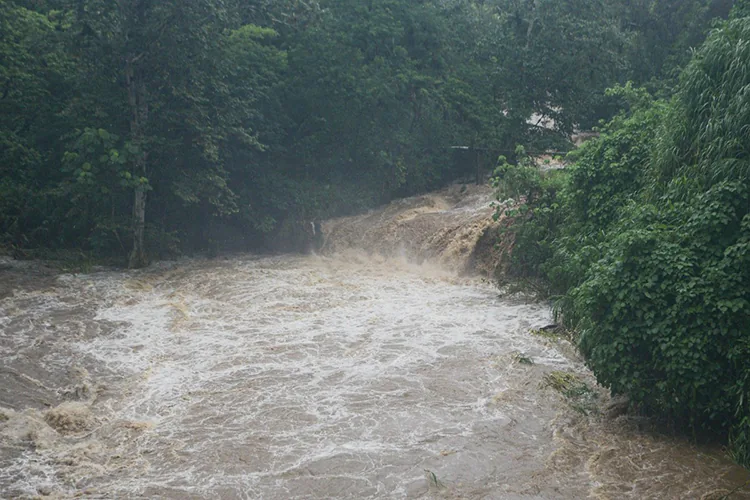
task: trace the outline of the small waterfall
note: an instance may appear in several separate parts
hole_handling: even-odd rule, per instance
[[[491,187],[485,186],[453,185],[438,192],[396,201],[380,208],[361,215],[330,220],[323,224],[323,238],[322,253],[330,255],[355,250],[390,258],[403,258],[420,264],[426,262],[460,273],[471,271],[479,242],[488,230],[496,224],[492,217],[494,210],[491,205],[493,199]]]

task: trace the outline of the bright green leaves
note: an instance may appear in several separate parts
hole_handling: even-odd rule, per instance
[[[233,30],[229,38],[231,42],[241,45],[245,45],[252,41],[259,41],[278,37],[278,33],[272,29],[251,24],[247,24],[235,30]]]
[[[672,176],[679,169],[686,175],[701,183],[703,190],[726,179],[750,180],[750,136],[746,127],[750,120],[750,42],[750,21],[745,18],[726,22],[712,33],[682,74],[677,101],[668,119],[672,124],[660,140],[656,165],[664,176]]]
[[[140,148],[129,142],[123,143],[118,136],[103,129],[96,129],[88,128],[81,131],[72,143],[72,151],[67,151],[63,156],[63,170],[72,176],[72,180],[79,186],[76,190],[78,196],[95,196],[101,194],[108,196],[115,192],[124,192],[129,191],[139,186],[144,185],[151,190],[148,179],[132,172],[133,158],[141,153]]]
[[[515,259],[527,276],[541,273],[549,279],[553,290],[563,294],[556,307],[569,327],[578,328],[580,347],[599,381],[618,393],[625,393],[644,410],[666,417],[675,424],[729,436],[735,458],[747,464],[750,459],[750,407],[747,403],[750,389],[750,183],[748,124],[750,120],[750,22],[738,18],[717,27],[682,75],[679,91],[671,102],[651,102],[647,94],[628,85],[609,92],[625,101],[630,108],[602,128],[602,136],[573,153],[564,185],[551,200],[539,196],[517,228]],[[520,168],[504,165],[500,169],[503,176]],[[538,248],[552,248],[541,254]]]
[[[731,15],[733,19],[736,19],[744,17],[750,17],[750,0],[735,0]]]
[[[542,189],[542,176],[538,167],[532,158],[528,156],[522,146],[518,146],[515,151],[519,159],[516,165],[510,164],[505,156],[500,156],[491,181],[496,190],[496,195],[501,202],[507,199],[522,200],[527,204],[533,204]]]

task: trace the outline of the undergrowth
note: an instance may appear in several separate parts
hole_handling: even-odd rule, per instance
[[[576,375],[568,372],[558,371],[554,371],[545,375],[541,387],[553,389],[565,397],[570,407],[574,410],[584,415],[598,414],[598,405],[597,407],[598,394],[587,384]]]
[[[628,85],[609,91],[630,103],[625,111],[600,128],[601,135],[570,155],[564,172],[541,172],[519,148],[519,163],[513,166],[501,156],[495,178],[499,201],[496,215],[514,218],[509,230],[516,234],[507,275],[518,282],[543,282],[555,304],[556,321],[577,334],[573,338],[600,383],[616,395],[624,394],[642,411],[684,429],[693,436],[714,435],[726,441],[736,462],[750,467],[750,136],[747,132],[750,109],[750,18],[738,18],[717,26],[683,73],[675,96],[669,101],[654,100],[643,90]],[[561,375],[546,381],[565,394],[571,390],[571,378]]]

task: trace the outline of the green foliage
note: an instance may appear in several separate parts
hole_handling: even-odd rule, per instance
[[[750,69],[750,23],[747,18],[730,21],[713,33],[683,72],[678,96],[680,100],[667,118],[673,124],[662,137],[658,146],[659,154],[655,165],[662,180],[683,176],[697,183],[700,190],[729,178],[746,181],[750,175],[750,160],[747,125],[750,121],[750,89],[747,76]]]
[[[587,142],[578,150],[571,154],[569,160],[572,164],[566,169],[568,175],[567,184],[555,192],[560,193],[555,200],[561,208],[556,215],[565,220],[557,224],[558,231],[550,234],[548,243],[552,248],[550,260],[539,263],[539,269],[549,280],[554,293],[562,294],[582,281],[588,268],[601,257],[602,243],[612,236],[616,224],[633,199],[640,194],[648,182],[645,177],[651,155],[651,140],[660,128],[664,119],[666,104],[660,101],[652,102],[647,94],[628,86],[615,87],[609,93],[624,97],[630,109],[619,114],[600,129],[601,135],[598,139]]]
[[[543,379],[542,386],[546,388],[550,388],[556,391],[565,397],[571,408],[585,415],[597,412],[597,408],[596,401],[599,395],[591,389],[585,382],[575,375],[571,373],[559,371],[554,371],[545,375]]]
[[[733,3],[722,0],[632,0],[623,3],[621,16],[625,25],[631,30],[631,42],[626,49],[627,56],[631,62],[628,78],[647,86],[654,91],[668,91],[672,86],[681,68],[689,61],[692,49],[700,45],[709,29],[713,18],[726,18]]]
[[[682,50],[681,31],[694,41],[703,32],[712,13],[723,15],[704,2],[690,2],[702,8],[653,7],[638,1],[630,8],[615,0],[538,0],[530,3],[508,0],[432,2],[343,0],[251,2],[209,0],[108,2],[101,0],[0,0],[0,242],[28,249],[43,247],[80,248],[101,256],[122,256],[145,246],[154,256],[209,247],[222,238],[213,227],[230,228],[228,240],[242,241],[243,248],[260,248],[286,224],[360,211],[398,197],[429,190],[478,170],[473,157],[453,155],[452,145],[507,154],[518,143],[536,149],[565,148],[569,131],[612,113],[604,104],[623,102],[623,96],[605,96],[604,89],[630,75],[636,80],[657,76],[655,71],[635,71],[633,61],[648,60],[654,69],[665,59],[636,48],[653,44],[651,37],[669,27],[669,50]],[[528,195],[527,205],[556,193],[557,173],[534,178],[534,170],[514,168],[507,171],[508,195]],[[532,115],[554,119],[552,130],[526,123]],[[545,222],[537,210],[540,234],[553,229],[558,220]],[[537,186],[534,191],[521,193],[524,184]]]
[[[603,258],[589,269],[585,282],[570,292],[581,330],[580,345],[600,381],[619,393],[625,393],[649,410],[665,414],[675,421],[688,423],[694,427],[726,432],[733,422],[740,395],[747,390],[736,382],[747,378],[747,331],[745,327],[750,316],[748,233],[750,218],[742,214],[740,207],[748,203],[747,190],[737,183],[721,183],[688,203],[674,204],[659,213],[649,206],[629,211],[629,221],[623,221],[616,236],[607,242]]]
[[[510,257],[509,276],[536,286],[538,292],[543,274],[541,266],[552,258],[553,250],[551,244],[563,219],[558,200],[559,192],[567,183],[568,172],[564,170],[552,170],[542,172],[534,159],[528,156],[523,147],[517,146],[516,153],[518,160],[516,164],[510,164],[504,156],[500,157],[492,181],[499,202],[496,206],[495,219],[502,217],[511,217],[515,221],[508,230],[514,234],[514,243]],[[548,288],[544,294],[550,293]]]
[[[734,19],[745,17],[750,17],[750,1],[746,0],[736,0],[732,9],[731,13],[731,17]]]
[[[491,184],[495,187],[498,200],[504,200],[509,198],[516,199],[521,199],[528,204],[534,203],[542,189],[542,175],[534,160],[525,153],[525,147],[518,145],[515,152],[519,159],[516,165],[509,163],[506,157],[501,155],[498,159],[498,165],[495,169]]]
[[[534,361],[529,357],[520,352],[518,353],[514,353],[513,358],[514,361],[519,364],[530,366],[534,365]]]
[[[740,422],[739,424],[734,427],[729,440],[730,452],[733,459],[737,462],[743,464],[750,464],[750,417],[745,416]]]
[[[734,19],[718,25],[681,75],[679,87],[671,102],[649,101],[646,94],[629,86],[613,90],[629,102],[629,108],[602,128],[602,135],[571,155],[565,186],[557,192],[555,218],[565,222],[547,226],[550,231],[538,232],[539,219],[548,220],[551,203],[538,196],[519,223],[518,234],[535,234],[540,238],[515,249],[525,252],[530,245],[552,249],[524,271],[540,273],[560,296],[556,310],[568,327],[577,329],[579,345],[599,381],[616,393],[625,394],[644,411],[662,416],[675,425],[723,436],[731,443],[734,458],[748,465],[750,406],[750,172],[750,135],[746,132],[750,117],[750,23],[745,19]]]

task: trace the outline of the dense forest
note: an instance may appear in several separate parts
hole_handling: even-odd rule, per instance
[[[581,349],[600,381],[645,413],[662,415],[672,426],[726,439],[737,461],[750,463],[750,47],[750,2],[744,0],[283,0],[0,0],[0,246],[22,258],[69,250],[137,268],[159,257],[212,249],[269,249],[302,222],[355,212],[493,170],[501,201],[497,214],[512,217],[515,242],[507,272],[555,298],[560,319],[578,335]],[[541,172],[531,158],[537,151],[571,151],[571,133],[594,128],[602,135],[570,153],[566,169]]]
[[[629,397],[635,407],[647,414],[659,415],[671,428],[690,432],[696,437],[717,437],[728,441],[731,453],[738,462],[750,465],[750,16],[750,2],[738,2],[728,20],[714,25],[707,39],[694,53],[669,90],[657,96],[630,84],[613,87],[606,93],[623,99],[625,107],[599,129],[602,135],[569,155],[570,165],[564,170],[541,173],[531,159],[522,156],[516,164],[502,162],[495,174],[501,198],[512,197],[516,201],[499,206],[498,213],[514,217],[515,244],[508,273],[554,297],[558,317],[575,333],[581,350],[601,384]]]
[[[498,153],[512,158],[517,143],[533,150],[566,150],[570,133],[612,116],[624,103],[604,90],[631,80],[659,95],[670,91],[679,69],[704,37],[714,17],[727,17],[732,1],[570,0],[444,0],[431,2],[396,0],[228,0],[153,1],[149,0],[1,0],[0,7],[0,244],[20,256],[38,255],[40,250],[70,250],[135,266],[176,253],[210,249],[262,249],[299,222],[354,212],[400,197],[431,189],[480,169],[491,170]],[[554,119],[554,131],[527,122],[532,115]]]

